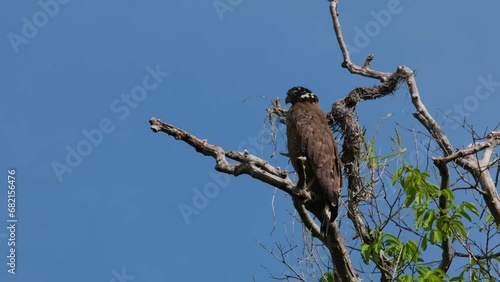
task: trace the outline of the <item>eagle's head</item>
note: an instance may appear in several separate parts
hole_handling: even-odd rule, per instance
[[[287,96],[285,101],[286,103],[290,103],[293,105],[298,102],[318,103],[319,101],[318,97],[311,91],[308,89],[304,87],[296,86],[297,87],[292,87],[289,91],[288,89]]]

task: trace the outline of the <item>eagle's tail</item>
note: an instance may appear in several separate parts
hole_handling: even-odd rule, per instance
[[[337,206],[333,206],[332,204],[327,202],[324,209],[323,213],[323,217],[321,225],[321,235],[325,238],[327,237],[329,228],[331,222],[334,222],[338,215],[338,204]]]

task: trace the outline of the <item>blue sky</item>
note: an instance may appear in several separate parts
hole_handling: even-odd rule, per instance
[[[199,155],[190,147],[163,134],[152,134],[147,121],[154,116],[229,150],[242,149],[253,150],[276,165],[287,167],[285,159],[270,160],[273,147],[266,142],[265,109],[276,96],[284,99],[287,88],[297,85],[307,86],[319,95],[323,110],[328,110],[331,102],[358,86],[372,86],[376,81],[353,76],[340,67],[341,57],[332,28],[327,1],[141,1],[42,1],[10,1],[3,4],[0,29],[0,85],[3,101],[0,105],[2,144],[0,148],[0,173],[7,179],[7,169],[16,168],[17,186],[16,275],[7,274],[7,182],[0,189],[0,255],[0,280],[5,281],[254,281],[269,281],[263,265],[278,273],[285,271],[256,241],[270,245],[283,240],[283,223],[290,223],[291,201],[278,192],[276,207],[276,230],[274,234],[271,203],[274,189],[244,176],[236,178],[213,174],[214,160]],[[360,51],[351,57],[360,65],[369,53],[375,53],[373,68],[392,72],[402,63],[416,70],[421,95],[431,113],[447,112],[451,116],[467,116],[480,133],[497,125],[500,87],[500,38],[498,34],[500,1],[462,4],[455,1],[390,1],[342,1],[340,8],[343,30],[347,42]],[[392,112],[392,117],[381,122],[381,134],[390,134],[397,121],[422,130],[411,116],[413,109],[404,87],[396,95],[360,105],[360,119],[372,135],[379,118]],[[214,190],[214,196],[186,221],[178,208],[182,204],[192,206],[196,193],[206,188]],[[445,127],[456,148],[467,145],[470,139],[466,132],[447,122]],[[67,161],[70,150],[84,152],[80,160],[76,157]],[[67,167],[62,173],[53,170],[56,163]],[[283,151],[285,140],[278,138],[279,150]]]

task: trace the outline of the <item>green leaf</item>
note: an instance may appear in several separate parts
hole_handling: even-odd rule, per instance
[[[421,242],[421,246],[423,251],[427,250],[427,245],[428,239],[427,241],[427,236],[423,236],[423,238]]]
[[[463,205],[472,212],[476,215],[479,216],[478,210],[476,206],[473,203],[469,202],[464,202]]]
[[[437,268],[433,270],[432,275],[433,281],[442,282],[440,281],[445,281],[445,278],[448,278],[448,275],[441,269]]]
[[[391,182],[392,186],[395,186],[396,182],[400,179],[401,175],[401,168],[400,168],[396,170],[392,177],[392,181]]]
[[[368,265],[370,261],[371,248],[369,244],[367,244],[363,243],[361,246],[361,252],[363,259],[364,263]]]
[[[330,272],[332,273],[324,273],[322,278],[318,281],[321,282],[334,282],[334,272]]]
[[[432,244],[434,244],[441,243],[443,240],[443,234],[440,230],[434,229],[435,230],[431,230],[430,235],[430,240]]]
[[[440,188],[436,185],[426,180],[424,180],[425,185],[428,190],[429,188],[429,192],[428,194],[433,198],[437,198],[439,194]],[[425,176],[425,178],[429,177],[430,176]]]
[[[386,253],[391,256],[397,255],[400,251],[403,245],[398,239],[398,238],[391,234],[384,234],[384,236],[385,240],[384,245],[386,248]]]
[[[486,215],[486,222],[488,223],[492,223],[493,222],[492,218],[493,219],[492,215],[488,213]]]
[[[397,282],[412,282],[414,281],[412,276],[406,274],[397,278]]]
[[[438,196],[444,196],[445,198],[449,203],[449,205],[453,205],[454,201],[454,195],[450,189],[444,189],[439,191]]]
[[[403,173],[404,167],[401,167],[397,169],[392,178],[392,186],[394,186],[396,182],[400,179]]]
[[[432,225],[434,221],[435,217],[434,211],[432,210],[428,210],[424,217],[423,225],[422,227],[426,229],[428,229],[433,226]]]
[[[466,239],[468,236],[467,237],[467,232],[461,220],[454,219],[450,222],[452,223],[450,227],[454,230],[456,234],[462,238]]]
[[[408,250],[408,252],[412,257],[416,257],[419,256],[420,253],[418,249],[418,243],[414,240],[409,240],[405,245],[404,247]]]
[[[399,242],[398,238],[391,234],[384,234],[385,239],[386,237],[386,242],[392,245],[401,245],[400,240]]]
[[[461,210],[460,215],[466,218],[466,220],[467,218],[469,222],[472,222],[472,219],[468,213],[464,211],[462,211]]]
[[[395,128],[396,135],[397,137],[398,145],[401,146],[402,144],[401,137],[399,131],[398,132],[397,128]]]

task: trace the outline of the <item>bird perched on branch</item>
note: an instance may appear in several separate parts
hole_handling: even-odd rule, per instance
[[[321,234],[326,238],[330,222],[337,218],[342,186],[341,164],[336,143],[323,111],[319,108],[319,99],[315,94],[305,87],[293,87],[287,92],[286,103],[291,103],[292,105],[287,114],[286,121],[289,157],[299,179],[293,194],[303,199],[307,209],[322,215],[321,222]]]

